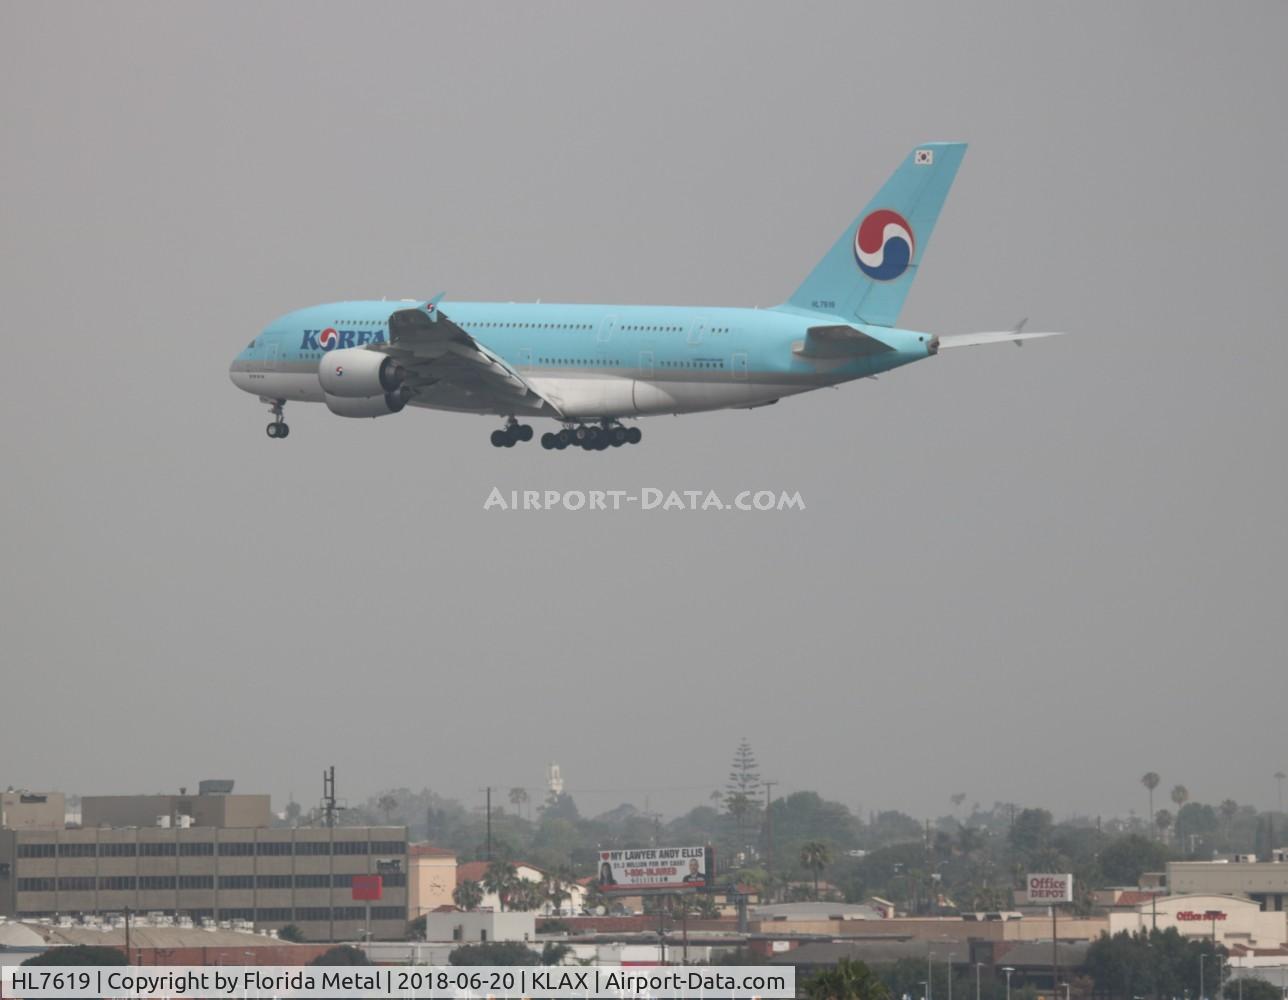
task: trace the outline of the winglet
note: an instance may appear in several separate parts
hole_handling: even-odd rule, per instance
[[[428,301],[422,307],[432,322],[437,322],[438,316],[437,306],[444,296],[446,292],[439,292]]]

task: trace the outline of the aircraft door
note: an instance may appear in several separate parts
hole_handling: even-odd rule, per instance
[[[688,333],[687,342],[690,345],[697,345],[701,344],[708,330],[708,324],[704,321],[696,321],[690,328]]]
[[[269,372],[275,372],[279,370],[279,364],[280,346],[276,337],[271,336],[266,338],[267,342],[265,346],[264,369]]]
[[[530,370],[533,366],[533,353],[531,348],[523,348],[518,351],[517,363],[520,370]]]
[[[608,316],[601,320],[598,327],[596,338],[598,343],[605,344],[610,341],[617,326],[618,322],[617,317],[613,316]]]
[[[732,355],[732,366],[734,379],[744,381],[748,378],[748,355],[744,352],[737,352]]]

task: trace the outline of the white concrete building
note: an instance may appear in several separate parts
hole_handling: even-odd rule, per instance
[[[1274,949],[1288,944],[1288,912],[1264,912],[1257,902],[1245,897],[1210,894],[1184,894],[1158,897],[1129,908],[1108,913],[1109,933],[1113,935],[1123,930],[1133,933],[1173,927],[1185,938],[1212,939],[1228,948],[1239,946],[1256,949]]]

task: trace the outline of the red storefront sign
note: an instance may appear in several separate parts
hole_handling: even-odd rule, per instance
[[[356,901],[379,901],[382,897],[383,880],[381,875],[353,875],[351,885],[352,899]]]

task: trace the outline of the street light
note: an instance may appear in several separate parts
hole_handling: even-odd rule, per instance
[[[948,985],[947,1000],[952,1000],[952,961],[954,956],[954,952],[950,951],[947,954],[947,967]]]
[[[1002,968],[1006,975],[1006,1000],[1010,1000],[1011,992],[1011,974],[1015,971],[1014,967],[1007,966],[1007,967]]]
[[[976,989],[975,1000],[980,1000],[981,995],[980,990],[980,971],[984,963],[977,962],[973,964],[975,967]]]
[[[1204,968],[1206,953],[1200,954],[1200,977],[1198,995],[1197,1000],[1204,1000],[1205,979],[1204,972]]]

